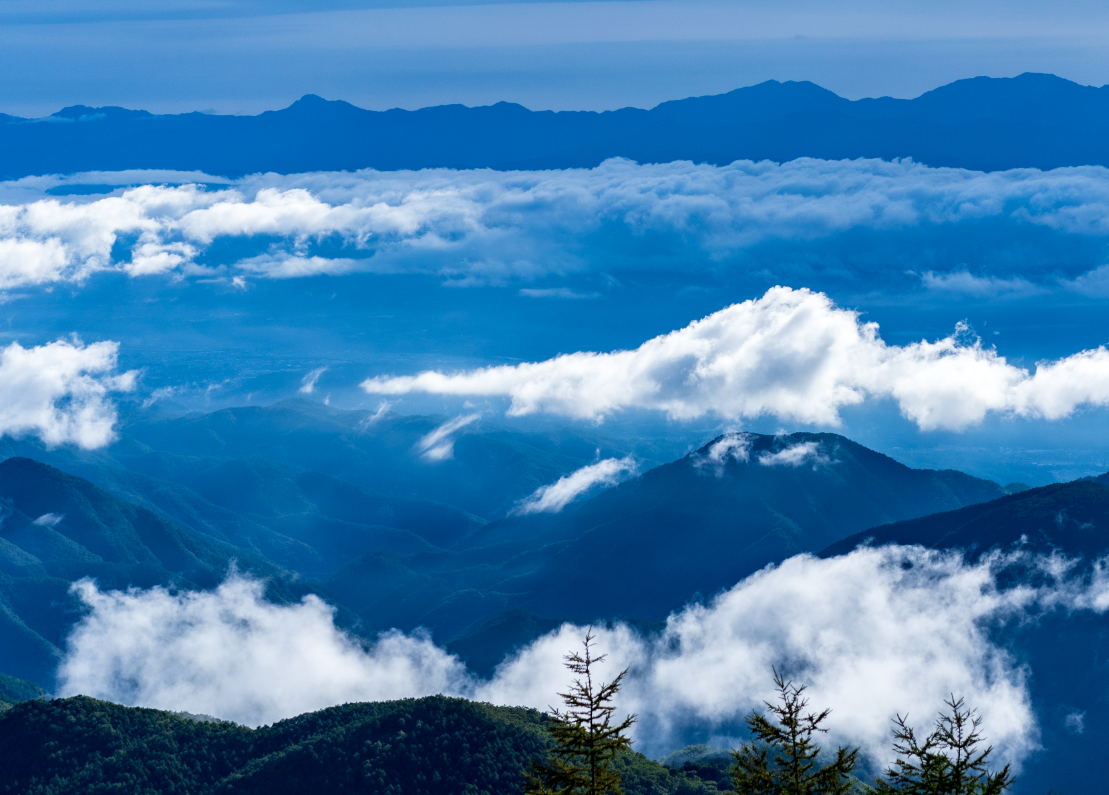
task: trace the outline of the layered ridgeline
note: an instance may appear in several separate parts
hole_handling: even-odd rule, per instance
[[[588,621],[613,618],[657,622],[690,600],[709,597],[766,565],[802,552],[815,552],[856,529],[993,499],[1006,493],[998,484],[953,471],[914,470],[838,435],[801,433],[782,436],[748,434],[722,437],[694,452],[556,513],[509,517],[488,524],[438,558],[365,556],[329,579],[324,587],[369,620],[430,626],[456,641],[454,647],[477,661],[479,648],[501,648],[508,638],[527,635],[522,625],[556,624],[559,620]]]
[[[193,170],[230,177],[259,172],[291,173],[323,170],[453,168],[538,169],[592,167],[613,156],[645,163],[681,160],[725,164],[739,159],[784,161],[802,157],[833,159],[910,157],[925,164],[987,170],[1109,164],[1109,87],[1093,88],[1045,74],[1025,74],[1015,78],[961,80],[908,100],[885,98],[850,101],[808,82],[768,82],[723,94],[666,102],[650,110],[629,108],[605,112],[535,112],[508,102],[475,109],[459,105],[377,112],[309,95],[283,110],[253,116],[161,115],[115,107],[69,107],[41,121],[0,115],[0,177],[145,168]]]
[[[0,462],[0,502],[6,515],[0,527],[0,670],[52,687],[52,674],[80,605],[68,591],[71,581],[92,576],[106,589],[165,584],[189,589],[213,587],[235,562],[238,568],[269,579],[269,597],[282,602],[315,591],[339,606],[339,621],[371,636],[381,629],[425,627],[480,672],[488,671],[510,651],[568,619],[659,621],[691,599],[710,596],[770,562],[825,546],[869,527],[991,500],[1006,493],[997,484],[958,473],[914,470],[836,435],[728,436],[630,481],[571,503],[558,513],[505,516],[529,494],[602,456],[625,454],[630,448],[585,435],[517,433],[476,421],[435,442],[452,445],[452,457],[428,461],[423,441],[444,427],[444,419],[339,411],[297,400],[264,409],[234,409],[200,417],[130,426],[119,444],[93,455],[6,441],[3,449],[18,455]]]
[[[1083,558],[1088,564],[1105,553],[1109,543],[1109,473],[1099,477],[1029,489],[997,500],[960,509],[872,528],[832,544],[820,554],[825,557],[848,553],[858,545],[915,544],[938,549],[962,548],[974,559],[994,549],[1004,549],[1016,544],[1028,551],[1045,554],[1057,551]]]
[[[549,745],[543,714],[531,709],[498,707],[442,697],[379,703],[348,704],[301,716],[255,730],[234,724],[79,698],[26,702],[0,714],[0,792],[24,795],[60,795],[124,791],[131,795],[212,795],[229,792],[274,795],[307,793],[377,792],[413,795],[518,795],[531,761],[543,758]],[[697,768],[666,767],[631,751],[616,760],[626,795],[690,795],[715,793],[718,770],[709,767],[703,780]]]

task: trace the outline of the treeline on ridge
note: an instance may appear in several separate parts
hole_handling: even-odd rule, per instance
[[[391,795],[518,795],[531,762],[545,758],[550,746],[546,716],[537,710],[494,706],[441,696],[376,703],[347,704],[300,716],[255,730],[228,722],[202,722],[164,711],[127,707],[82,696],[62,699],[25,701],[0,714],[0,794],[59,795],[125,792],[129,795],[208,795],[223,792],[281,794],[371,792]],[[666,767],[636,752],[624,752],[615,761],[626,795],[706,795],[718,791],[715,779],[727,777],[710,765],[687,764],[684,769]]]

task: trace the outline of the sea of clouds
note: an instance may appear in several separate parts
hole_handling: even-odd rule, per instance
[[[612,273],[625,269],[718,269],[753,247],[773,241],[815,242],[856,230],[895,235],[910,230],[934,230],[953,238],[965,227],[1001,246],[1023,230],[1046,230],[1099,241],[1109,236],[1109,170],[1099,167],[985,173],[878,160],[832,161],[801,159],[782,164],[742,161],[721,167],[681,162],[645,166],[614,158],[596,168],[538,172],[452,171],[321,173],[285,176],[268,174],[230,181],[199,174],[140,172],[27,178],[0,184],[0,290],[84,281],[100,271],[222,280],[242,286],[256,278],[290,278],[359,272],[437,274],[452,284],[501,284],[590,271]],[[1109,274],[1102,259],[1074,261],[932,262],[925,257],[913,278],[929,289],[977,294],[1024,293],[1053,288],[1101,296],[1109,289]],[[167,182],[122,188],[109,196],[50,196],[44,192],[89,183],[132,185],[136,182]],[[250,243],[234,255],[212,245],[227,239]]]
[[[640,716],[634,730],[637,748],[655,755],[681,744],[684,730],[733,732],[748,712],[773,699],[772,665],[809,688],[813,706],[832,708],[828,741],[858,744],[877,762],[889,760],[890,719],[899,712],[924,728],[954,692],[980,711],[988,737],[1003,759],[1018,764],[1039,746],[1039,728],[1031,703],[1027,670],[990,635],[1000,625],[1031,621],[1053,610],[1105,612],[1109,607],[1109,577],[1103,564],[1094,565],[1091,576],[1077,577],[1062,559],[995,554],[970,564],[958,553],[893,546],[823,560],[804,554],[756,573],[708,602],[674,611],[660,634],[645,635],[623,624],[595,628],[600,651],[609,655],[602,673],[609,679],[626,666],[630,674],[619,696],[620,711]],[[210,592],[172,592],[162,588],[104,592],[88,579],[73,586],[88,612],[72,631],[59,673],[61,695],[85,694],[129,704],[210,714],[256,726],[347,701],[392,699],[443,693],[502,704],[548,708],[571,681],[562,657],[579,646],[586,628],[566,624],[507,657],[487,680],[475,676],[424,633],[386,632],[369,644],[336,628],[332,608],[312,595],[297,604],[277,605],[264,601],[264,583],[234,574]],[[1038,571],[1037,584],[1001,585],[1011,566]]]

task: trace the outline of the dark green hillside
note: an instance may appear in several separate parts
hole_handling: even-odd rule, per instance
[[[961,509],[873,528],[853,535],[826,548],[820,555],[827,557],[847,553],[860,544],[916,544],[936,548],[966,548],[977,555],[996,547],[1006,547],[1024,540],[1030,550],[1044,552],[1057,549],[1071,555],[1079,555],[1092,559],[1109,551],[1109,487],[1093,480],[1080,480],[1032,489]]]
[[[48,695],[45,690],[33,683],[4,674],[0,674],[0,711],[7,709],[16,703],[44,697]]]
[[[324,586],[375,626],[426,624],[444,639],[468,639],[505,640],[498,651],[512,649],[527,633],[527,626],[544,627],[546,619],[594,620],[619,616],[657,621],[699,594],[708,597],[767,564],[800,552],[814,552],[847,535],[884,522],[920,516],[993,499],[1006,493],[997,484],[953,471],[915,470],[834,434],[796,434],[789,436],[752,436],[748,460],[721,462],[719,468],[706,457],[712,445],[554,514],[511,518],[487,524],[444,555],[366,556],[341,571]],[[766,465],[760,458],[810,443],[817,458],[797,465]],[[525,611],[536,616],[520,625],[514,611]]]
[[[84,697],[20,704],[0,715],[0,792],[27,795],[59,795],[125,792],[129,795],[203,795],[232,792],[265,794],[400,793],[407,795],[516,795],[530,761],[544,755],[549,742],[544,726],[545,716],[532,709],[499,707],[439,696],[391,702],[342,705],[254,730],[228,723],[199,722],[162,711],[125,707]],[[636,753],[620,759],[627,795],[714,792],[694,776],[670,770]]]

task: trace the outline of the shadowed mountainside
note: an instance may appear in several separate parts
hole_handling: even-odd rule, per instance
[[[1018,544],[1031,552],[1048,553],[1057,551],[1091,560],[1105,553],[1109,544],[1109,475],[1102,475],[1099,479],[1074,481],[1032,489],[961,509],[875,527],[852,535],[829,546],[820,553],[823,558],[848,553],[858,545],[915,544],[938,549],[957,548],[965,549],[973,559],[992,549],[1004,549]]]
[[[658,622],[691,599],[711,596],[760,568],[800,552],[816,552],[842,536],[901,517],[908,518],[993,499],[1006,493],[998,484],[953,471],[914,470],[838,435],[801,433],[787,436],[743,435],[744,455],[713,459],[713,451],[740,437],[721,437],[700,450],[556,513],[514,517],[488,524],[448,551],[435,556],[371,554],[352,562],[323,584],[325,588],[375,627],[425,625],[442,638],[466,638],[465,646],[495,646],[507,639],[527,636],[526,624],[537,630],[557,619],[587,621],[620,617]]]
[[[115,107],[69,106],[43,122],[0,115],[0,177],[140,168],[194,170],[231,177],[260,172],[295,173],[322,170],[453,168],[538,169],[593,167],[609,157],[625,157],[642,163],[681,160],[725,164],[739,159],[784,161],[802,157],[833,159],[909,157],[929,165],[994,170],[1021,167],[1049,168],[1109,163],[1109,87],[1086,87],[1052,75],[1027,73],[1014,78],[976,78],[957,81],[910,100],[883,98],[850,101],[809,82],[766,82],[724,94],[665,102],[650,110],[628,108],[607,112],[533,111],[511,103],[471,108],[460,105],[378,112],[308,94],[285,109],[253,116],[157,115]]]

